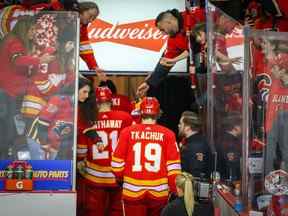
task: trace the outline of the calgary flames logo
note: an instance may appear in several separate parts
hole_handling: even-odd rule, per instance
[[[167,36],[162,34],[155,26],[155,22],[153,19],[144,21],[135,22],[124,24],[112,24],[104,21],[100,19],[95,20],[88,28],[89,36],[91,43],[104,42],[111,42],[135,47],[159,52],[163,46],[167,39]]]

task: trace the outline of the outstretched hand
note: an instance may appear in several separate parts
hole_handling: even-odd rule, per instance
[[[176,63],[176,61],[174,59],[162,57],[160,60],[160,64],[167,67],[171,67],[175,65]]]
[[[96,75],[97,75],[100,81],[107,81],[108,78],[107,77],[104,71],[98,67],[96,68],[95,69]]]
[[[148,82],[143,82],[144,83],[140,84],[140,86],[138,86],[136,93],[137,97],[141,98],[145,96],[150,87],[147,83]]]

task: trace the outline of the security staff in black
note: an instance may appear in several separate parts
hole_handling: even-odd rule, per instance
[[[223,180],[228,180],[232,181],[239,180],[241,175],[240,168],[240,162],[242,146],[242,129],[241,124],[242,122],[240,114],[230,113],[223,119],[222,128],[224,129],[223,133],[218,137],[216,147],[218,154],[218,159],[217,166],[221,176]]]
[[[186,111],[182,113],[178,126],[179,130],[179,136],[185,139],[180,147],[181,161],[182,170],[191,174],[195,177],[209,178],[211,171],[211,152],[206,139],[201,131],[201,121],[197,114],[190,111]]]

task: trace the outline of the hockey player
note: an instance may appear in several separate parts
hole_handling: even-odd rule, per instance
[[[96,90],[96,99],[99,110],[97,120],[93,127],[83,130],[86,135],[94,139],[95,130],[101,139],[101,142],[95,143],[91,143],[87,145],[87,153],[85,159],[84,172],[83,177],[85,178],[86,198],[86,204],[84,212],[84,215],[95,215],[96,211],[98,215],[122,215],[121,194],[121,190],[116,181],[116,179],[111,169],[111,156],[116,147],[119,134],[122,129],[132,124],[132,118],[128,113],[121,111],[112,111],[112,93],[108,87],[98,87]]]
[[[100,82],[99,86],[106,86],[111,90],[112,94],[112,109],[115,110],[125,111],[126,112],[131,113],[132,109],[132,105],[128,97],[128,96],[120,94],[117,93],[117,89],[115,85],[112,80],[108,79],[108,80]]]
[[[160,106],[158,100],[153,97],[145,97],[141,104],[141,110],[142,120],[141,124],[136,124],[124,129],[120,134],[118,145],[113,155],[111,166],[119,182],[123,182],[123,196],[125,215],[128,216],[134,215],[141,216],[159,216],[168,199],[169,192],[176,192],[175,183],[175,176],[181,172],[180,157],[174,133],[165,127],[155,124],[160,111]]]

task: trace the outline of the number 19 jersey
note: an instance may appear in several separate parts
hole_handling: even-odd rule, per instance
[[[167,199],[169,190],[175,192],[175,176],[181,172],[180,157],[174,133],[166,128],[156,124],[137,124],[126,128],[120,133],[119,141],[115,151],[113,154],[111,165],[114,172],[117,178],[123,178],[123,199],[130,200],[139,200],[148,198],[160,200]]]

